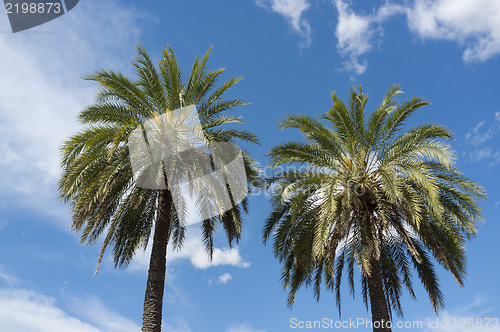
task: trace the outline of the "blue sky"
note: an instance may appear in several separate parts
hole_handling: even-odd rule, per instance
[[[64,139],[79,129],[75,115],[93,100],[97,86],[80,78],[102,68],[118,70],[133,75],[130,64],[139,42],[158,60],[167,43],[173,47],[186,73],[195,58],[214,45],[209,68],[227,67],[225,78],[241,75],[245,77],[229,94],[252,102],[234,110],[247,121],[246,127],[261,137],[260,147],[247,146],[262,165],[268,164],[264,153],[275,144],[299,137],[294,131],[280,132],[275,125],[287,113],[319,114],[330,108],[330,91],[335,90],[344,98],[352,86],[362,84],[364,92],[371,96],[367,109],[375,109],[387,87],[399,82],[407,97],[418,94],[433,103],[416,114],[411,123],[435,122],[450,128],[456,135],[457,166],[487,189],[489,200],[482,202],[486,223],[480,227],[478,237],[467,244],[469,264],[465,288],[460,288],[448,272],[438,269],[447,304],[439,319],[500,318],[500,288],[498,284],[498,216],[500,212],[500,107],[498,101],[500,69],[500,3],[495,0],[418,0],[394,1],[300,0],[203,1],[130,1],[86,0],[60,18],[33,29],[12,35],[5,13],[0,13],[0,258],[0,331],[139,331],[148,262],[147,253],[139,253],[127,270],[115,270],[108,255],[97,277],[93,275],[99,248],[79,246],[78,234],[71,233],[69,207],[57,202],[56,182],[59,174],[59,147]],[[213,263],[209,263],[203,251],[196,225],[190,226],[183,251],[169,252],[164,307],[164,330],[169,331],[265,332],[290,330],[290,319],[306,320],[370,318],[358,295],[354,301],[345,289],[342,317],[338,317],[333,294],[324,292],[318,304],[309,290],[300,291],[292,311],[286,307],[286,293],[279,282],[280,266],[272,254],[272,246],[263,247],[260,232],[270,208],[264,195],[253,196],[239,246],[229,249],[220,231]],[[404,294],[405,321],[436,319],[422,287],[417,287],[418,302]],[[482,327],[460,331],[499,331]],[[446,331],[422,328],[414,331]]]

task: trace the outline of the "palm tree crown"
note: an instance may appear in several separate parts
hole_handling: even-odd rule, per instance
[[[350,294],[355,295],[355,265],[359,267],[363,298],[367,307],[370,299],[373,320],[388,319],[393,310],[402,315],[400,297],[404,286],[413,298],[412,271],[416,270],[436,312],[444,306],[444,298],[440,289],[432,257],[453,274],[459,284],[463,286],[465,271],[465,240],[476,234],[476,224],[481,218],[481,211],[476,201],[485,197],[483,189],[463,175],[454,165],[453,151],[442,140],[453,138],[450,130],[435,124],[422,124],[409,129],[404,128],[405,121],[419,108],[429,103],[416,96],[399,104],[394,99],[401,91],[397,85],[388,90],[380,106],[367,117],[364,109],[369,98],[360,90],[352,90],[347,104],[338,99],[336,94],[332,93],[333,107],[318,119],[299,115],[289,115],[280,124],[281,128],[296,128],[306,137],[306,142],[287,142],[273,148],[269,153],[274,170],[281,165],[304,166],[276,171],[267,181],[272,194],[272,212],[263,230],[264,243],[272,236],[275,255],[283,265],[282,283],[289,292],[288,305],[293,305],[297,290],[303,285],[312,286],[318,301],[323,280],[327,289],[336,292],[336,301],[340,315],[341,301],[340,288],[343,271],[347,272]]]
[[[143,331],[158,331],[161,325],[161,300],[163,293],[166,247],[170,240],[174,247],[181,248],[184,239],[185,227],[178,216],[184,207],[172,205],[172,194],[167,184],[166,189],[148,189],[138,185],[133,173],[128,143],[129,135],[137,128],[143,128],[146,122],[168,115],[170,111],[189,105],[196,105],[205,143],[210,147],[213,142],[228,142],[245,141],[258,144],[256,137],[252,133],[227,126],[236,123],[243,123],[240,117],[227,114],[233,107],[247,104],[242,99],[222,99],[223,94],[242,79],[234,76],[216,88],[216,82],[225,69],[210,71],[205,68],[211,49],[202,58],[194,61],[187,83],[183,82],[180,69],[174,53],[170,47],[164,50],[158,70],[143,47],[139,47],[137,60],[133,63],[138,79],[132,80],[117,72],[103,70],[85,78],[99,83],[100,89],[95,103],[80,113],[79,118],[86,128],[66,141],[62,148],[62,173],[59,183],[60,197],[67,202],[71,202],[73,217],[72,230],[81,231],[81,242],[92,245],[103,235],[104,239],[96,271],[108,246],[112,245],[115,267],[126,267],[140,247],[145,249],[153,232],[154,234],[153,250],[147,289],[152,285],[151,298],[156,298],[156,322],[149,329],[143,326]],[[247,207],[247,199],[240,204],[215,217],[204,220],[201,224],[204,244],[211,257],[213,250],[213,236],[218,222],[226,231],[229,244],[240,238],[242,213]],[[243,157],[248,184],[257,176],[256,163],[243,151]],[[164,170],[165,174],[169,174],[169,169]]]

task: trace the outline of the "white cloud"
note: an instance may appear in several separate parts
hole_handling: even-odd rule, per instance
[[[208,255],[203,245],[199,225],[195,225],[187,228],[186,235],[186,239],[181,250],[173,250],[170,245],[167,255],[167,264],[180,260],[189,260],[194,267],[200,269],[206,269],[210,267],[226,265],[244,268],[248,268],[251,264],[245,261],[241,255],[238,247],[228,248],[214,248],[213,259],[210,263]],[[134,272],[139,271],[147,271],[151,250],[149,245],[147,250],[138,252],[129,266],[130,271]]]
[[[402,5],[390,0],[379,7],[372,8],[367,14],[357,13],[349,7],[349,2],[345,0],[331,0],[337,9],[338,19],[335,35],[339,52],[344,58],[344,69],[359,75],[366,71],[368,64],[364,56],[371,51],[376,43],[380,41],[383,34],[382,24],[395,15],[406,15],[409,30],[424,40],[430,39],[437,40],[447,40],[458,43],[464,49],[463,58],[464,62],[480,62],[485,61],[496,55],[500,54],[500,1],[494,0],[417,0],[409,1]],[[304,12],[310,8],[309,0],[255,0],[258,5],[285,17],[293,30],[303,36],[302,46],[309,46],[311,42],[311,27],[309,23],[304,17]]]
[[[12,205],[28,205],[45,213],[62,214],[62,206],[56,202],[56,183],[59,172],[59,149],[62,142],[79,128],[76,117],[77,113],[94,100],[95,84],[83,81],[81,77],[103,68],[128,69],[140,31],[137,27],[142,14],[135,9],[126,8],[114,1],[102,2],[91,0],[82,2],[66,15],[39,27],[20,33],[0,33],[0,71],[0,115],[2,119],[0,123],[0,174],[0,198]],[[0,30],[9,31],[8,21],[0,22]]]
[[[494,0],[414,0],[411,4],[403,5],[387,2],[378,8],[373,8],[370,14],[365,15],[354,12],[344,0],[332,0],[337,9],[338,15],[338,21],[335,35],[338,42],[337,46],[341,55],[345,58],[345,69],[359,75],[365,72],[367,68],[367,61],[361,57],[371,51],[378,38],[383,35],[382,24],[394,15],[406,15],[409,29],[423,40],[431,39],[436,40],[449,40],[457,43],[464,48],[463,58],[464,62],[472,62],[485,61],[496,55],[500,54],[500,1]]]
[[[500,156],[500,152],[489,147],[484,147],[486,148],[480,148],[473,151],[469,153],[470,159],[473,161],[478,161],[476,162],[487,160],[491,160],[495,161],[495,163],[499,161]]]
[[[87,321],[100,328],[100,330],[112,332],[137,331],[139,330],[139,326],[135,323],[114,312],[109,309],[96,297],[89,297],[84,299],[76,298],[72,298],[72,310]]]
[[[227,284],[231,279],[232,281],[232,277],[230,273],[226,273],[222,275],[220,275],[218,279],[219,283]]]
[[[500,53],[500,2],[496,0],[438,0],[434,1],[424,0],[416,0],[413,7],[408,12],[408,22],[410,29],[418,34],[421,38],[428,39],[437,39],[450,40],[458,43],[465,48],[463,58],[465,62],[484,61]]]
[[[303,13],[309,9],[310,7],[308,0],[256,0],[257,5],[266,9],[277,13],[283,16],[288,22],[293,30],[300,35],[303,39],[299,45],[302,47],[308,47],[311,43],[311,28],[309,22],[303,17]]]
[[[201,245],[195,250],[188,254],[192,264],[197,268],[201,269],[205,269],[209,267],[216,266],[227,265],[239,267],[244,268],[248,268],[251,264],[245,261],[244,261],[240,254],[238,247],[228,248],[214,248],[213,259],[211,263],[203,247]]]
[[[228,328],[226,332],[265,332],[268,330],[264,329],[258,329],[260,330],[255,329],[248,324],[247,323],[243,323],[241,324],[232,326]]]
[[[338,12],[338,22],[336,27],[335,36],[338,42],[337,47],[340,53],[345,59],[344,65],[346,70],[353,72],[359,75],[364,73],[367,68],[367,64],[366,59],[361,60],[360,57],[366,54],[372,49],[375,37],[382,34],[380,23],[394,15],[404,12],[404,8],[398,5],[392,5],[388,3],[380,7],[377,11],[372,14],[364,15],[357,14],[349,8],[348,4],[342,0],[333,0]]]
[[[490,166],[490,167],[500,163],[500,150],[494,142],[497,135],[500,131],[500,112],[495,112],[493,121],[481,121],[470,131],[466,135],[466,140],[468,144],[472,145],[476,148],[472,151],[467,152],[470,160],[475,162],[484,161],[488,161]]]
[[[498,126],[494,125],[488,126],[490,127],[486,130],[482,130],[484,127],[485,122],[481,121],[474,127],[472,131],[471,131],[466,134],[466,138],[469,144],[478,145],[490,140],[498,129]]]
[[[139,326],[124,317],[117,314],[104,307],[97,299],[90,302],[82,302],[80,309],[88,312],[95,311],[91,316],[89,322],[72,316],[60,308],[54,298],[42,295],[32,291],[23,289],[0,289],[0,330],[5,331],[28,332],[103,332],[107,331],[134,332],[139,330]]]
[[[339,0],[335,1],[339,16],[335,34],[338,41],[338,48],[341,54],[346,57],[345,66],[347,71],[353,71],[358,75],[364,73],[367,67],[366,62],[360,64],[358,57],[368,52],[371,48],[371,41],[373,33],[371,27],[372,19],[368,16],[360,16],[349,10],[348,5]]]
[[[488,125],[485,125],[486,121],[481,121],[470,131],[466,135],[466,139],[468,143],[477,146],[483,144],[488,141],[492,140],[496,134],[500,131],[500,112],[496,112],[494,116],[493,121],[488,121]]]

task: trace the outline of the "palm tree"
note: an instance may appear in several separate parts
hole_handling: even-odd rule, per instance
[[[131,163],[127,141],[134,129],[144,130],[145,123],[170,115],[170,110],[175,110],[187,105],[196,105],[205,143],[210,147],[216,142],[230,142],[243,141],[258,143],[257,139],[252,133],[227,126],[234,123],[243,123],[240,117],[226,114],[234,107],[247,104],[242,99],[222,99],[223,94],[242,79],[235,76],[216,88],[216,81],[225,69],[210,71],[205,68],[211,49],[201,59],[195,58],[187,83],[183,82],[180,69],[173,50],[168,46],[164,51],[158,70],[143,47],[138,47],[138,57],[133,64],[138,78],[133,81],[120,73],[102,70],[86,78],[99,84],[100,88],[95,103],[80,113],[79,120],[88,127],[66,141],[62,147],[62,174],[59,181],[59,190],[61,199],[72,204],[72,230],[81,232],[81,242],[92,246],[103,234],[104,238],[97,265],[96,274],[107,247],[113,245],[114,267],[126,267],[140,247],[146,249],[152,232],[153,241],[145,294],[142,331],[160,331],[161,327],[167,245],[171,244],[175,248],[182,247],[186,226],[180,217],[186,206],[174,206],[171,188],[172,183],[165,183],[157,188],[147,189],[138,185]],[[240,238],[243,212],[247,212],[247,199],[235,205],[228,211],[202,221],[201,225],[203,241],[211,259],[213,252],[213,238],[217,223],[221,224],[225,231],[230,245]],[[243,151],[244,168],[246,175],[245,186],[249,186],[258,174],[255,162]],[[163,162],[161,175],[171,174]],[[166,175],[164,181],[170,180]]]
[[[292,306],[298,289],[302,286],[312,286],[317,301],[324,281],[326,288],[336,293],[336,302],[340,316],[341,306],[340,290],[342,275],[345,268],[350,294],[355,295],[355,265],[359,267],[363,299],[367,309],[369,298],[374,331],[391,331],[390,321],[393,309],[399,316],[403,315],[400,299],[403,287],[415,298],[412,283],[412,271],[416,271],[429,297],[436,314],[444,305],[444,298],[440,288],[432,258],[452,273],[459,285],[463,286],[466,264],[464,241],[477,234],[476,225],[481,219],[481,210],[476,201],[486,197],[481,187],[464,176],[454,165],[454,153],[443,140],[453,138],[450,130],[435,124],[422,124],[409,129],[403,127],[405,122],[419,107],[429,104],[417,96],[398,104],[395,97],[403,91],[396,85],[387,91],[381,105],[367,117],[364,110],[368,97],[360,90],[352,89],[347,104],[338,99],[336,94],[332,93],[333,107],[319,118],[290,114],[280,124],[281,128],[296,128],[305,136],[306,142],[287,142],[273,148],[269,153],[276,174],[266,180],[271,194],[272,211],[263,230],[263,241],[273,238],[274,254],[283,265],[282,280],[284,286],[289,292],[287,305]]]

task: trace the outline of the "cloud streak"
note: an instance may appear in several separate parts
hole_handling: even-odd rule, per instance
[[[0,265],[0,281],[1,281],[8,286],[12,287],[13,286],[17,283],[17,278],[16,278],[7,272],[5,267],[4,265]]]
[[[490,167],[494,166],[500,163],[500,149],[498,148],[498,144],[491,144],[494,142],[497,135],[500,131],[500,112],[496,112],[493,117],[492,121],[488,120],[488,124],[484,121],[480,121],[473,129],[466,134],[466,142],[474,147],[474,150],[467,152],[468,158],[473,162],[488,162]]]
[[[311,27],[308,21],[304,17],[304,12],[308,10],[310,7],[308,0],[256,0],[257,5],[269,11],[274,12],[284,17],[294,32],[298,33],[302,37],[302,41],[299,44],[302,48],[310,46],[312,41],[311,34]]]
[[[268,331],[264,329],[260,329],[258,330],[253,328],[253,327],[246,323],[242,323],[242,324],[235,325],[228,328],[226,332],[265,332]]]
[[[22,289],[0,289],[0,330],[5,331],[28,332],[125,332],[138,331],[141,327],[124,317],[115,313],[104,306],[98,299],[94,298],[87,301],[79,300],[76,308],[87,320],[75,317],[59,307],[55,298],[43,295],[30,290]]]

